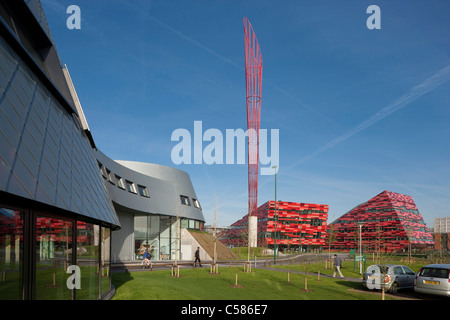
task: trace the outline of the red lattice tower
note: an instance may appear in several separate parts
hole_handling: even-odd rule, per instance
[[[256,36],[248,19],[243,19],[245,39],[245,64],[246,86],[247,127],[248,131],[248,164],[249,212],[249,216],[257,216],[257,211],[258,174],[259,152],[259,137],[260,121],[261,99],[262,75],[262,66],[263,66],[260,48]]]

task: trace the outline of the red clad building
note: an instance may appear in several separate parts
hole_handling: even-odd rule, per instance
[[[332,242],[331,247],[336,250],[359,248],[359,227],[358,223],[361,223],[361,238],[362,246],[365,251],[374,251],[393,252],[407,250],[411,243],[411,248],[416,248],[421,249],[431,247],[434,245],[433,235],[425,224],[421,215],[412,197],[405,195],[388,191],[384,191],[368,201],[357,206],[333,222],[329,224],[328,229]]]
[[[317,248],[325,245],[327,220],[328,216],[328,205],[291,202],[277,201],[278,206],[275,211],[275,201],[269,201],[259,207],[257,211],[258,223],[258,246],[273,246],[275,242],[275,237],[278,246],[285,247]],[[248,216],[246,215],[240,220],[232,224],[229,229],[222,231],[218,236],[219,240],[227,246],[247,246],[248,222]]]

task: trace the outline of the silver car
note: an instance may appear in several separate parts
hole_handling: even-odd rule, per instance
[[[414,288],[415,273],[408,267],[401,265],[389,264],[391,265],[373,265],[368,267],[366,272],[363,274],[363,278],[362,282],[364,287],[368,289],[373,289],[380,290],[384,281],[385,290],[391,293],[396,293],[400,289],[410,289]]]
[[[450,264],[431,264],[421,268],[416,277],[415,284],[414,292],[443,296],[450,297]]]

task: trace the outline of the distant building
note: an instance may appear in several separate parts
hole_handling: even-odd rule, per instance
[[[347,250],[359,247],[359,227],[358,223],[362,223],[361,230],[361,239],[362,245],[365,251],[376,251],[393,252],[407,249],[410,245],[414,248],[425,248],[432,247],[434,243],[432,234],[425,224],[421,215],[411,196],[405,195],[388,191],[383,192],[364,203],[357,206],[330,224],[329,229],[330,237],[334,238],[331,247],[340,250]]]
[[[231,227],[227,226],[224,227],[222,226],[204,225],[204,231],[208,232],[212,234],[213,234],[215,230],[218,234],[219,233],[225,230],[227,230]]]
[[[450,217],[444,217],[442,218],[435,218],[434,223],[434,231],[435,249],[438,250],[446,251],[450,250]]]
[[[326,226],[328,215],[328,205],[292,202],[277,201],[278,206],[275,211],[275,201],[269,201],[258,208],[258,246],[266,246],[273,247],[275,243],[281,248],[294,247],[305,250],[312,248],[317,248],[325,245],[326,233]],[[229,246],[247,246],[248,215],[246,215],[240,220],[232,224],[228,230],[225,230],[219,234],[220,241]]]
[[[449,251],[450,249],[450,233],[434,233],[433,236],[434,236],[435,246],[434,248],[437,250],[442,251]]]
[[[444,217],[442,218],[435,218],[434,223],[434,232],[437,233],[450,233],[450,217]]]

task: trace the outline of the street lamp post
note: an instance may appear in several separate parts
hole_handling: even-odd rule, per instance
[[[274,246],[274,265],[276,264],[277,248],[277,225],[278,221],[277,212],[277,166],[272,166],[272,167],[275,171],[275,216],[274,214],[275,221]]]
[[[362,238],[361,233],[362,225],[365,223],[361,221],[356,223],[359,225],[359,243],[360,261],[360,274],[362,274]]]

